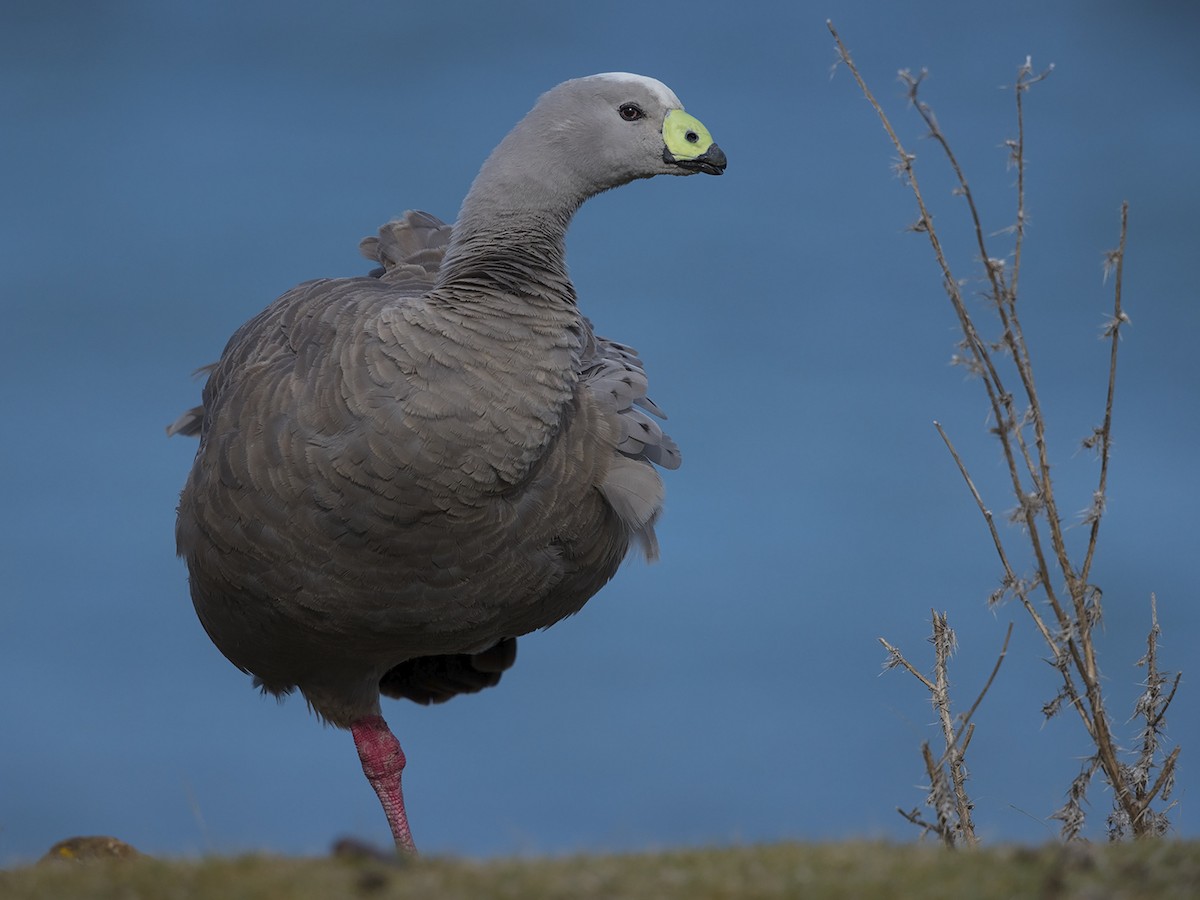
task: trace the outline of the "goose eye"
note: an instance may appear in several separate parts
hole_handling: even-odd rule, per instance
[[[619,107],[619,115],[626,121],[632,122],[646,117],[641,108],[634,104],[628,103]]]

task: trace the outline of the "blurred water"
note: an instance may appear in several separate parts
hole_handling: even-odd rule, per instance
[[[542,90],[567,77],[618,69],[663,78],[710,128],[731,159],[726,177],[638,183],[590,202],[569,235],[571,268],[586,310],[604,333],[640,348],[686,464],[669,478],[661,564],[631,564],[580,616],[521,642],[519,663],[499,688],[431,710],[392,703],[385,711],[410,757],[406,791],[418,843],[428,851],[476,855],[805,838],[914,836],[893,810],[921,802],[919,740],[932,737],[930,707],[908,675],[879,676],[881,634],[922,660],[930,606],[948,610],[961,642],[953,671],[960,705],[985,681],[1009,618],[1019,620],[1007,663],[978,715],[971,764],[977,826],[990,839],[1041,841],[1088,746],[1075,720],[1041,723],[1040,706],[1056,689],[1035,634],[1015,609],[984,609],[1000,571],[981,521],[930,423],[944,422],[995,510],[1011,506],[979,387],[947,367],[956,327],[922,240],[903,231],[915,216],[908,193],[888,172],[893,150],[844,70],[836,73],[823,11],[792,3],[720,4],[699,0],[685,9],[637,4],[351,4],[13,3],[0,10],[0,405],[5,463],[0,469],[0,860],[29,859],[71,833],[112,833],[151,853],[262,849],[322,853],[340,833],[384,841],[387,829],[345,733],[320,728],[297,699],[276,707],[218,655],[195,620],[173,546],[174,506],[195,446],[161,431],[199,392],[188,372],[214,358],[235,327],[296,281],[366,271],[356,241],[408,206],[452,217],[480,161]],[[967,167],[990,230],[1012,221],[1012,179],[1001,143],[1013,133],[1010,82],[1025,54],[1058,67],[1027,103],[1030,233],[1023,269],[1025,313],[1067,512],[1089,504],[1096,466],[1076,444],[1101,418],[1108,350],[1095,340],[1112,299],[1100,276],[1101,252],[1115,245],[1120,201],[1132,203],[1125,295],[1133,324],[1122,347],[1109,511],[1094,574],[1108,602],[1102,660],[1118,724],[1137,695],[1151,590],[1158,593],[1166,665],[1187,668],[1196,631],[1197,361],[1190,342],[1200,323],[1190,266],[1198,192],[1196,12],[1173,4],[1012,3],[1003,8],[935,2],[913,5],[837,4],[836,23],[909,144],[963,278],[974,256],[962,211],[893,78],[898,67],[930,67],[925,93]],[[1181,834],[1196,836],[1189,751],[1197,745],[1197,699],[1184,680],[1169,731],[1185,747],[1173,817]],[[1109,801],[1097,786],[1091,812],[1099,830]]]

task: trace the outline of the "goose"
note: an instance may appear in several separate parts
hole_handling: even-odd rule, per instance
[[[365,776],[379,798],[398,851],[416,852],[400,786],[406,756],[381,714],[380,695],[428,704],[493,686],[515,661],[517,638],[575,613],[611,578],[632,547],[653,561],[665,487],[657,470],[679,466],[679,450],[654,419],[666,417],[648,397],[644,364],[631,347],[597,336],[579,308],[565,263],[564,239],[571,217],[585,200],[601,192],[653,175],[723,174],[727,158],[704,127],[659,80],[628,73],[607,73],[565,81],[544,94],[488,157],[473,182],[453,227],[426,213],[409,212],[360,245],[381,266],[367,276],[309,281],[289,290],[237,330],[208,374],[200,405],[168,427],[168,433],[199,435],[199,445],[178,505],[176,537],[197,616],[216,647],[263,691],[281,697],[297,689],[321,721],[351,732]]]

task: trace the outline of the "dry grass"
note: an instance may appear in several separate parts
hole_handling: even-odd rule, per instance
[[[953,360],[982,383],[1017,505],[1010,518],[1025,539],[1029,570],[1019,574],[1015,556],[946,432],[934,422],[982,515],[1002,567],[1003,576],[988,604],[1016,599],[1043,640],[1062,682],[1055,697],[1041,706],[1048,719],[1065,707],[1076,712],[1093,748],[1056,813],[1064,839],[1078,838],[1084,825],[1087,788],[1098,771],[1112,790],[1113,806],[1107,820],[1110,838],[1160,836],[1170,829],[1167,813],[1180,748],[1163,746],[1165,715],[1180,682],[1159,670],[1157,656],[1158,619],[1153,596],[1148,651],[1138,665],[1146,668],[1145,690],[1134,709],[1136,750],[1124,752],[1108,715],[1094,637],[1102,616],[1102,591],[1090,578],[1106,503],[1118,354],[1122,330],[1130,322],[1123,306],[1122,290],[1128,223],[1128,204],[1121,205],[1118,247],[1105,254],[1104,277],[1113,281],[1113,308],[1101,337],[1108,342],[1109,364],[1102,420],[1081,443],[1099,458],[1097,481],[1081,522],[1089,531],[1082,559],[1072,559],[1051,473],[1043,407],[1019,313],[1018,290],[1026,231],[1024,102],[1029,89],[1049,76],[1051,69],[1036,73],[1028,59],[1019,69],[1014,85],[1016,136],[1006,141],[1009,167],[1016,172],[1015,221],[998,238],[1008,244],[1003,255],[991,252],[998,235],[985,235],[976,201],[963,170],[931,107],[919,95],[924,73],[899,72],[912,106],[953,173],[956,194],[966,202],[987,309],[994,314],[1000,337],[985,340],[964,297],[964,284],[952,269],[918,179],[914,155],[908,152],[830,21],[840,63],[846,66],[882,123],[898,154],[895,170],[913,194],[919,215],[909,230],[926,236],[963,335]],[[934,614],[934,678],[926,678],[886,641],[889,667],[904,666],[924,684],[938,713],[945,750],[938,760],[926,744],[922,749],[930,785],[926,803],[935,811],[931,822],[915,810],[902,815],[951,846],[975,844],[972,805],[966,791],[964,754],[973,734],[969,713],[954,725],[946,670],[955,642],[945,616]]]
[[[766,846],[552,859],[510,859],[481,862],[423,857],[394,864],[368,859],[287,859],[264,856],[171,862],[146,858],[88,863],[59,862],[0,872],[0,895],[7,900],[152,900],[228,900],[315,900],[319,898],[439,898],[537,900],[541,898],[657,900],[753,900],[757,898],[997,898],[1194,897],[1194,885],[1200,882],[1200,844],[1167,841],[1094,847],[1080,844],[1033,849],[1001,848],[950,854],[938,847],[861,843],[821,845],[778,844]]]

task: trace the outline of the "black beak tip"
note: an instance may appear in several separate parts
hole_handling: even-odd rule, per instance
[[[709,148],[700,158],[708,164],[702,170],[709,174],[716,175],[724,174],[727,164],[727,157],[715,142]]]
[[[663,152],[664,161],[688,170],[701,172],[712,175],[722,175],[727,166],[727,157],[717,144],[713,143],[702,155],[688,159],[678,159],[665,148]]]

